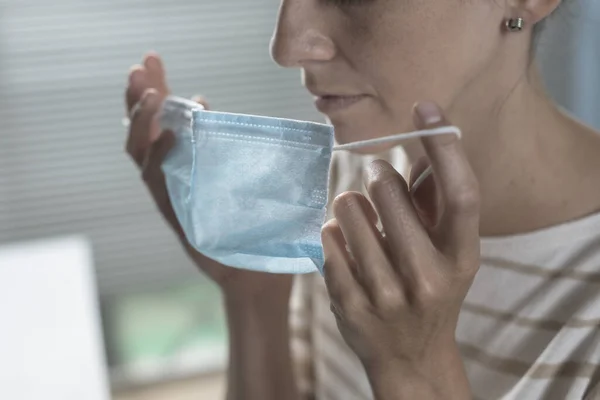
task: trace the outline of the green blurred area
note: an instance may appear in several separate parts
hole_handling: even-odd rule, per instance
[[[206,279],[199,279],[195,281],[145,293],[134,293],[113,298],[110,315],[111,336],[117,365],[130,365],[149,360],[157,361],[170,359],[187,351],[215,352],[222,351],[227,342],[224,313],[219,290],[213,283]]]

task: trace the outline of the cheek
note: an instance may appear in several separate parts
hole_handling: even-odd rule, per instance
[[[407,30],[398,35],[396,30],[389,30],[382,33],[376,45],[378,65],[370,65],[372,69],[368,72],[377,91],[381,95],[382,104],[390,114],[394,114],[399,105],[407,106],[419,100],[427,99],[434,100],[444,105],[462,83],[460,78],[461,72],[461,66],[457,65],[454,47],[440,38],[440,33],[434,25],[429,29],[425,26],[419,26],[411,30]]]
[[[489,63],[496,51],[498,32],[490,22],[498,18],[498,9],[492,9],[489,1],[473,3],[460,7],[452,0],[428,0],[400,2],[396,0],[392,3],[381,0],[382,7],[376,11],[353,17],[338,39],[345,60],[363,84],[371,89],[373,97],[367,102],[339,120],[331,120],[335,127],[337,140],[342,143],[379,137],[413,130],[412,107],[415,102],[422,100],[434,100],[447,110],[471,82]]]
[[[440,2],[423,0],[418,6],[399,6],[377,15],[377,20],[364,21],[356,31],[361,34],[352,35],[353,52],[347,52],[350,61],[363,79],[373,88],[378,105],[379,119],[386,121],[391,130],[412,129],[411,109],[413,104],[420,100],[433,100],[448,109],[464,88],[488,64],[494,53],[498,32],[489,22],[497,19],[489,4],[459,7],[452,1],[447,1],[446,7],[440,7]]]
[[[422,63],[416,61],[413,54],[414,50],[410,48],[411,38],[395,34],[397,30],[390,30],[371,22],[365,17],[362,23],[353,23],[343,41],[343,52],[345,61],[354,72],[354,76],[361,81],[362,86],[368,88],[372,97],[362,104],[340,118],[331,120],[336,130],[336,139],[341,143],[345,143],[390,135],[413,130],[411,111],[415,96],[410,94],[418,90],[418,86],[408,84],[423,71],[417,66]],[[371,154],[376,149],[367,149]],[[377,151],[386,150],[380,147]]]

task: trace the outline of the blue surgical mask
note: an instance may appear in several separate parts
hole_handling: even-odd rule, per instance
[[[176,136],[176,143],[162,164],[171,203],[188,241],[200,253],[226,265],[243,269],[279,273],[304,273],[322,271],[324,261],[320,237],[321,227],[325,220],[329,169],[333,148],[333,127],[323,124],[268,117],[206,111],[191,103],[177,98],[167,98],[163,106],[161,122],[163,128],[172,130]],[[381,139],[340,146],[339,150],[372,145]]]

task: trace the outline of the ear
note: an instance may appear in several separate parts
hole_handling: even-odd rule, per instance
[[[548,17],[559,7],[563,0],[507,0],[507,11],[509,14],[506,18],[512,18],[519,17],[524,19],[530,26],[534,25]]]

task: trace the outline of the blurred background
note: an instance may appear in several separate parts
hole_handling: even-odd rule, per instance
[[[154,0],[0,0],[0,325],[0,399],[180,400],[222,398],[227,351],[224,319],[218,289],[194,269],[151,202],[133,165],[123,151],[126,132],[120,123],[124,113],[123,94],[130,65],[140,62],[143,53],[153,49],[163,56],[173,92],[184,97],[203,93],[213,109],[321,121],[300,83],[299,72],[276,68],[269,56],[268,45],[279,3],[272,0],[173,0],[169,2]],[[561,104],[588,123],[600,128],[600,1],[576,0],[551,20],[539,45],[539,61],[550,92]]]

